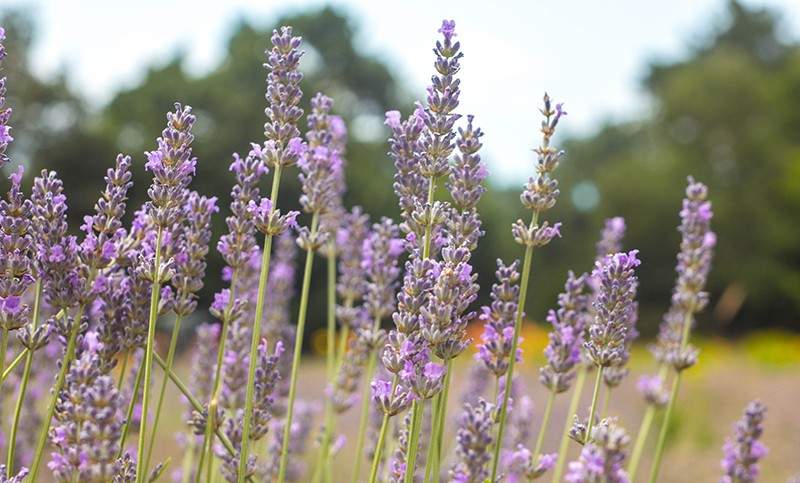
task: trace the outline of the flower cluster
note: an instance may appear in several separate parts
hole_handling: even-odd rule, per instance
[[[551,310],[546,317],[553,328],[549,335],[549,342],[545,349],[546,365],[539,370],[539,380],[544,386],[557,393],[565,392],[571,385],[575,376],[574,368],[580,362],[585,330],[588,322],[588,309],[590,298],[587,292],[587,278],[585,274],[577,277],[569,271],[563,291],[558,297],[559,310]]]
[[[570,463],[568,472],[564,480],[571,483],[593,483],[597,482],[618,483],[628,483],[629,479],[622,465],[625,458],[624,450],[630,439],[624,429],[618,426],[613,422],[605,421],[593,429],[592,433],[591,442],[584,446],[578,460]]]
[[[716,236],[709,226],[713,215],[707,187],[690,177],[680,213],[681,223],[678,229],[682,236],[676,271],[678,275],[673,291],[670,308],[664,318],[659,330],[658,341],[652,349],[655,356],[660,362],[671,365],[677,370],[682,370],[696,364],[697,350],[688,344],[687,336],[692,326],[694,314],[703,309],[707,303],[708,295],[704,290],[706,279],[710,268]]]
[[[480,320],[483,324],[482,343],[478,345],[478,351],[475,357],[482,362],[497,377],[503,376],[507,371],[512,348],[512,339],[514,335],[514,323],[518,305],[517,301],[519,293],[519,274],[517,270],[518,260],[506,266],[501,260],[497,260],[496,283],[492,285],[491,295],[492,303],[481,308]],[[521,349],[518,349],[516,356],[519,361],[521,357]]]
[[[584,344],[587,353],[596,366],[605,368],[619,365],[626,359],[627,347],[626,343],[630,320],[634,313],[637,282],[635,269],[641,264],[637,257],[638,251],[634,250],[627,253],[618,253],[608,256],[602,261],[597,263],[592,275],[599,283],[600,288],[598,296],[594,302],[595,318],[588,328],[588,339]]]
[[[763,430],[763,422],[767,408],[758,400],[750,402],[744,412],[743,418],[736,423],[733,438],[727,440],[723,448],[724,456],[721,465],[725,475],[720,479],[721,483],[752,483],[757,481],[759,474],[759,462],[767,453],[767,448],[760,440]]]
[[[6,153],[8,146],[13,140],[11,133],[11,126],[8,125],[12,112],[11,108],[6,106],[6,77],[0,77],[0,168],[4,166],[10,161]],[[6,55],[6,51],[3,42],[6,38],[4,29],[0,26],[0,67],[2,67],[2,62]]]

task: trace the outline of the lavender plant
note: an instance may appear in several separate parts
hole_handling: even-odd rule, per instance
[[[766,408],[759,400],[750,402],[745,409],[742,419],[737,422],[734,428],[734,436],[726,441],[723,447],[724,457],[721,463],[724,475],[719,482],[723,483],[753,483],[757,481],[759,474],[759,462],[767,453],[767,447],[760,441],[763,431],[763,421],[765,417]]]
[[[235,177],[226,232],[217,243],[227,287],[216,294],[209,310],[221,323],[198,326],[190,385],[176,375],[177,344],[182,322],[196,311],[218,202],[189,189],[197,163],[192,153],[194,115],[177,102],[144,167],[154,175],[147,204],[134,211],[131,224],[123,226],[134,160],[121,154],[107,172],[101,196],[74,236],[67,225],[67,199],[57,173],[43,169],[26,196],[21,167],[11,173],[7,197],[0,205],[0,385],[24,361],[23,372],[8,379],[17,384],[4,465],[0,465],[1,482],[37,481],[47,442],[53,450],[47,466],[56,481],[140,482],[157,480],[170,462],[151,463],[154,446],[164,433],[161,415],[170,382],[185,399],[188,433],[178,436],[184,454],[174,477],[180,481],[333,481],[333,456],[347,444],[336,419],[358,405],[353,481],[359,481],[364,457],[371,462],[369,481],[484,482],[534,480],[553,468],[558,482],[569,453],[567,433],[583,447],[568,467],[565,482],[632,481],[657,409],[665,408],[649,480],[655,483],[683,372],[698,359],[689,339],[696,314],[709,302],[704,288],[716,239],[710,228],[712,213],[706,186],[690,178],[680,216],[681,245],[672,300],[652,351],[659,364],[657,374],[641,377],[637,386],[648,405],[626,471],[623,466],[630,437],[607,412],[612,391],[628,374],[627,362],[636,336],[638,250],[622,251],[625,221],[618,217],[605,220],[592,274],[568,273],[564,288],[546,321],[552,326],[538,378],[548,393],[539,425],[532,424],[538,409],[514,366],[522,360],[520,337],[534,251],[560,236],[560,224],[543,220],[560,195],[554,173],[563,155],[550,142],[565,111],[545,94],[535,172],[519,197],[532,219],[512,224],[512,238],[525,248],[522,261],[498,262],[488,306],[472,311],[480,290],[471,257],[484,233],[478,209],[488,172],[480,156],[483,133],[472,116],[459,115],[461,52],[453,21],[445,20],[434,48],[434,73],[425,99],[405,120],[397,110],[386,113],[400,224],[386,217],[373,224],[362,208],[347,209],[344,204],[346,125],[332,113],[333,99],[319,93],[311,100],[305,133],[301,133],[300,40],[288,26],[273,32],[267,58],[265,142],[252,145],[245,157],[234,154],[230,169]],[[297,391],[314,260],[318,254],[327,258],[326,371],[325,405],[299,400]],[[766,448],[760,441],[766,408],[757,401],[750,404],[723,449],[722,482],[755,482]],[[466,327],[476,319],[484,330],[465,383],[460,416],[447,417],[454,362],[472,344]],[[282,171],[297,164],[307,226],[297,225],[298,212],[277,209]],[[567,412],[576,422],[564,430],[558,453],[543,453],[550,417],[561,394],[573,390]],[[9,163],[10,117],[4,78],[0,80],[0,167]],[[296,327],[289,325],[297,246],[305,253]],[[155,349],[155,332],[159,316],[176,315],[165,359]],[[576,415],[586,374],[597,370],[587,420]],[[45,391],[38,385],[52,366],[56,370],[43,418],[34,407]],[[153,362],[164,371],[154,406]],[[314,459],[306,456],[315,428],[321,428]],[[262,197],[260,181],[272,171],[271,195]],[[126,447],[127,434],[139,427],[135,454]],[[446,453],[448,425],[455,426],[452,453]],[[5,57],[4,30],[0,27],[0,61]],[[394,326],[387,334],[380,325],[390,316]],[[440,182],[450,199],[436,199]],[[19,353],[6,365],[9,348]]]
[[[524,207],[532,212],[530,223],[526,224],[521,220],[517,220],[512,226],[512,235],[518,244],[525,246],[519,293],[514,321],[514,332],[511,338],[510,354],[516,354],[527,295],[533,252],[533,248],[545,246],[554,238],[560,235],[560,223],[556,223],[551,226],[547,221],[540,221],[540,216],[555,205],[559,194],[558,183],[552,176],[564,153],[551,146],[551,139],[560,120],[566,113],[558,103],[554,109],[549,96],[545,94],[543,107],[541,112],[544,117],[541,125],[542,143],[536,150],[537,155],[536,176],[529,179],[520,198]],[[503,441],[508,407],[509,392],[507,390],[500,402],[496,441]],[[497,444],[492,459],[491,481],[496,480],[498,473],[501,445]],[[516,362],[516,357],[509,357],[505,383],[506,387],[510,387]]]

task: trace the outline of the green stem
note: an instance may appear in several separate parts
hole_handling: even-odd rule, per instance
[[[166,362],[156,353],[154,353],[154,359],[156,362],[172,381],[178,389],[189,402],[195,411],[202,412],[204,408],[197,398],[193,396],[185,384],[174,372],[174,370],[166,371]],[[217,428],[215,433],[230,456],[235,454],[234,448],[227,436],[223,433],[221,429]]]
[[[379,435],[378,441],[375,448],[371,469],[369,483],[375,483],[383,449],[386,435],[388,429],[390,416],[388,413],[384,413]],[[394,395],[394,392],[399,382],[399,376],[395,375],[393,378],[390,394]]]
[[[385,412],[382,422],[377,443],[376,444],[375,453],[374,455],[370,474],[369,483],[375,483],[376,481],[381,455],[385,440],[389,424],[390,415]],[[354,481],[357,481],[357,475],[355,475]]]
[[[137,483],[143,483],[148,469],[145,465],[146,458],[141,458],[145,453],[148,411],[151,397],[150,386],[152,367],[152,355],[154,351],[156,325],[158,316],[158,309],[161,285],[160,281],[161,275],[161,244],[163,233],[163,228],[159,227],[157,232],[154,263],[154,278],[151,289],[151,295],[149,315],[147,340],[144,361],[144,373],[142,407],[142,412],[137,449]]]
[[[598,365],[592,400],[590,408],[589,417],[587,422],[586,433],[584,443],[590,442],[592,428],[594,424],[595,413],[596,411],[600,387],[602,381],[603,367]]]
[[[328,381],[333,383],[336,373],[337,350],[336,345],[336,266],[335,243],[328,242],[329,252],[327,260],[327,322],[326,339],[326,361]],[[323,434],[320,446],[317,463],[314,474],[314,482],[319,481],[326,469],[329,462],[330,441],[332,436],[334,423],[334,413],[330,397],[326,399],[324,414]]]
[[[68,338],[64,357],[51,393],[47,411],[40,430],[35,453],[31,468],[31,476],[29,481],[33,482],[38,481],[37,478],[41,460],[46,443],[52,418],[54,414],[56,404],[62,390],[67,372],[71,363],[75,356],[75,349],[78,332],[81,324],[80,322],[83,315],[84,305],[80,305],[78,309]]]
[[[631,455],[631,458],[627,469],[630,479],[633,480],[636,473],[647,436],[652,425],[656,410],[656,407],[652,404],[648,404],[646,411],[643,417]]]
[[[552,409],[556,394],[555,390],[551,390],[549,393],[542,421],[537,438],[535,448],[533,454],[533,458],[538,458],[541,454],[544,438],[548,427]]]
[[[153,431],[151,432],[150,439],[147,449],[144,468],[149,468],[159,422],[168,380],[166,374],[162,379],[153,422]],[[173,327],[166,361],[168,370],[172,369],[174,361],[174,357],[183,316],[177,314]]]
[[[376,368],[377,360],[377,352],[371,351],[363,381],[363,385],[361,399],[361,406],[356,444],[355,461],[355,466],[353,476],[353,483],[357,481],[359,476],[363,457],[362,456],[365,439],[369,413],[369,409],[371,405],[370,392],[370,384]],[[380,319],[376,318],[374,324],[375,331],[380,325]]]
[[[229,320],[235,299],[236,295],[236,286],[238,282],[238,270],[234,268],[231,278],[229,289],[229,300],[222,317],[222,327],[218,344],[214,381],[207,406],[207,417],[208,419],[204,433],[204,439],[200,450],[201,454],[196,473],[198,481],[202,472],[204,463],[208,458],[208,465],[212,464],[213,456],[212,452],[213,446],[212,437],[213,439],[212,429],[214,426],[211,422],[211,409],[212,403],[217,398],[221,383],[221,371],[228,331],[230,325]]]
[[[670,421],[676,400],[681,379],[681,372],[677,372],[671,388],[670,394],[663,420],[661,426],[654,455],[653,463],[648,482],[655,483],[657,479],[660,467]]]
[[[421,424],[423,418],[424,408],[424,403],[419,400],[415,400],[412,405],[412,414],[411,427],[409,433],[409,438],[406,453],[407,463],[404,483],[412,483],[414,480],[414,476],[416,468],[416,462]]]
[[[193,461],[195,454],[195,439],[193,434],[191,434],[188,443],[183,459],[181,467],[181,483],[189,483],[191,476],[191,470]]]
[[[633,482],[637,471],[643,449],[650,431],[655,414],[658,408],[652,404],[648,404],[646,411],[643,417],[631,455],[627,470],[630,478]],[[668,374],[668,368],[665,364],[661,364],[659,368],[658,375],[661,381],[665,381]]]
[[[284,483],[288,459],[288,449],[296,394],[297,378],[302,351],[303,338],[304,334],[311,278],[314,256],[313,248],[307,249],[299,310],[290,380],[287,411],[281,450],[278,479],[279,483]],[[310,235],[312,241],[316,238],[319,218],[319,214],[315,212],[312,216]]]
[[[23,371],[23,376],[20,385],[18,397],[15,407],[13,420],[9,437],[6,470],[8,475],[14,474],[13,470],[16,441],[16,437],[22,408],[30,376],[32,365],[33,352],[29,351],[26,355],[25,360],[25,365]],[[34,303],[31,323],[34,329],[37,327],[38,323],[42,285],[40,278],[34,286]],[[6,355],[4,350],[3,355]]]
[[[10,374],[25,358],[30,351],[26,348],[19,353],[5,369],[0,377],[0,386],[5,381]]]
[[[654,483],[657,478],[659,472],[669,424],[678,392],[681,379],[682,371],[677,371],[673,381],[665,413],[660,431],[650,475],[649,483]],[[680,347],[681,351],[688,345],[689,339],[695,308],[694,304],[690,303],[686,310],[683,321],[681,343]],[[665,378],[667,373],[663,373]]]
[[[452,369],[453,358],[447,361],[447,368],[445,378],[445,383],[443,392],[439,405],[438,426],[437,424],[435,444],[436,450],[434,457],[434,463],[432,477],[434,482],[438,483],[440,476],[440,471],[443,448],[443,440],[446,424],[445,418],[447,413],[449,396],[449,391],[451,383]]]
[[[9,330],[4,327],[0,333],[0,373],[4,372],[5,366],[5,361],[7,353],[8,347]]]
[[[428,483],[433,470],[435,454],[436,452],[436,435],[438,430],[440,406],[442,394],[442,391],[432,400],[432,415],[431,442],[428,446],[425,469],[424,483]]]
[[[131,349],[128,349],[122,359],[122,365],[121,363],[120,371],[117,383],[117,388],[121,391],[126,375],[128,362],[131,354]]]
[[[125,421],[124,421],[120,438],[120,444],[117,455],[117,459],[121,457],[124,451],[125,440],[130,429],[133,413],[136,403],[138,394],[143,376],[143,372],[144,358],[141,362],[137,371],[133,389],[126,413]]]
[[[516,361],[516,354],[520,335],[530,276],[530,270],[532,262],[533,250],[533,245],[527,245],[525,250],[518,302],[515,320],[514,332],[509,360],[509,366],[506,375],[505,388],[500,409],[497,434],[495,439],[494,452],[491,469],[491,476],[490,481],[496,481],[507,415],[508,404]],[[538,212],[534,210],[529,227],[535,226],[538,221]]]
[[[264,300],[269,274],[273,234],[266,234],[263,248],[259,279],[258,293],[251,339],[248,374],[242,432],[241,453],[239,459],[237,478],[238,483],[244,483],[249,453],[251,421],[254,403],[255,376],[258,359],[258,348],[261,337],[261,325],[263,317]],[[278,162],[275,168],[270,199],[276,208],[281,175],[281,166]]]
[[[572,423],[572,419],[578,409],[587,373],[587,368],[585,364],[580,363],[572,396],[562,432],[560,441],[557,461],[553,476],[552,483],[560,483],[567,456],[568,450],[569,433]]]
[[[214,465],[215,463],[213,457],[213,445],[214,443],[213,438],[209,438],[206,457],[208,465],[207,464],[206,483],[211,483],[212,479]],[[209,413],[207,426],[210,428],[218,426],[215,419],[217,411],[217,398],[215,397],[210,401],[209,408]]]

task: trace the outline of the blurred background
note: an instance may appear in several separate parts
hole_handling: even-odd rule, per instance
[[[5,66],[14,131],[11,159],[27,166],[27,181],[43,167],[57,170],[64,179],[75,230],[101,191],[103,174],[119,151],[133,155],[136,162],[133,205],[143,203],[149,183],[142,152],[152,149],[174,100],[191,104],[197,115],[195,153],[199,159],[195,189],[219,197],[224,208],[215,221],[216,236],[221,235],[232,178],[228,171],[231,154],[263,139],[264,50],[273,27],[290,23],[304,39],[305,100],[319,90],[335,98],[335,109],[349,124],[347,205],[362,205],[374,218],[397,215],[382,114],[390,108],[409,113],[430,78],[436,32],[442,18],[454,18],[464,53],[461,112],[473,114],[486,133],[483,154],[492,174],[480,208],[486,232],[475,259],[482,287],[489,288],[498,256],[508,261],[521,253],[510,237],[510,224],[522,215],[517,195],[533,170],[541,97],[545,90],[569,111],[555,142],[568,153],[557,174],[562,195],[550,218],[563,222],[562,236],[536,258],[527,315],[535,323],[555,304],[567,270],[589,271],[603,219],[623,215],[629,225],[624,247],[641,250],[640,327],[644,337],[652,337],[668,304],[680,234],[675,230],[687,174],[709,184],[719,242],[709,283],[712,304],[699,317],[699,332],[711,363],[693,382],[695,400],[724,402],[726,420],[677,439],[673,456],[706,445],[711,456],[746,400],[756,394],[780,407],[799,394],[798,378],[786,377],[800,365],[800,157],[800,4],[792,1],[677,0],[670,2],[511,2],[495,7],[411,1],[386,7],[380,2],[297,2],[293,4],[239,0],[200,6],[184,2],[145,1],[126,4],[5,1],[0,8],[0,22],[8,32]],[[800,424],[785,414],[779,463],[769,475],[784,477],[800,469]],[[221,261],[213,250],[203,301],[220,288]],[[318,283],[309,323],[318,328],[323,321],[322,284]],[[542,347],[546,332],[532,324],[529,338],[535,351]],[[297,200],[297,181],[282,185],[281,200]],[[754,381],[753,390],[742,391],[736,377]],[[638,363],[646,370],[650,361],[643,354]],[[705,403],[708,417],[718,407]],[[198,321],[212,318],[201,310]]]

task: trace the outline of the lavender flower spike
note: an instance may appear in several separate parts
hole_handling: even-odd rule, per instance
[[[481,398],[476,405],[465,404],[461,424],[456,437],[456,462],[450,472],[451,481],[462,483],[483,483],[489,475],[487,465],[491,459],[490,448],[493,442],[494,405]]]
[[[8,125],[12,112],[11,107],[5,107],[6,101],[6,77],[0,77],[0,168],[6,165],[10,160],[6,153],[6,151],[13,138],[10,133],[12,128]],[[0,67],[2,67],[2,61],[6,55],[6,51],[3,42],[6,38],[4,29],[0,26]]]
[[[579,459],[569,464],[568,472],[565,476],[565,481],[571,483],[594,483],[598,482],[613,483],[629,483],[629,478],[622,466],[625,458],[624,449],[630,439],[624,429],[608,421],[604,421],[594,429],[590,438],[592,442],[585,445],[582,450]]]
[[[602,368],[616,365],[621,362],[625,350],[628,321],[635,306],[637,280],[634,270],[641,264],[637,257],[638,250],[633,250],[627,253],[617,253],[606,257],[603,261],[597,262],[592,275],[600,283],[600,291],[594,303],[595,317],[588,330],[588,341],[584,343],[587,354],[596,365]]]
[[[0,200],[0,251],[2,255],[0,287],[0,326],[3,332],[2,356],[5,355],[9,332],[19,329],[29,321],[30,306],[23,301],[24,294],[33,281],[33,238],[30,220],[33,208],[31,200],[25,198],[21,188],[23,169],[20,165],[16,172],[10,176],[11,186],[8,192],[7,200]],[[4,365],[0,360],[0,370]]]
[[[569,389],[575,377],[574,367],[580,363],[580,353],[584,338],[584,332],[588,321],[587,317],[589,301],[587,278],[585,274],[577,277],[569,271],[564,291],[558,297],[559,307],[557,311],[551,310],[548,314],[547,319],[554,328],[549,335],[549,343],[545,349],[546,365],[539,370],[539,380],[544,386],[557,393],[563,392]]]
[[[765,416],[766,408],[760,401],[756,400],[748,404],[741,420],[736,423],[733,438],[728,439],[723,447],[724,455],[721,465],[725,475],[720,479],[720,483],[754,483],[758,480],[759,472],[759,466],[758,461],[767,454],[767,447],[759,440],[763,432],[763,421]]]
[[[485,327],[482,337],[482,343],[478,345],[478,351],[474,357],[479,360],[498,378],[503,376],[508,369],[512,346],[512,340],[514,333],[514,320],[517,310],[517,301],[519,294],[519,280],[520,276],[517,270],[519,263],[518,259],[509,265],[505,265],[498,258],[496,274],[497,282],[492,285],[491,296],[492,301],[489,307],[483,306],[479,317]],[[515,356],[518,360],[522,357],[519,348]]]

